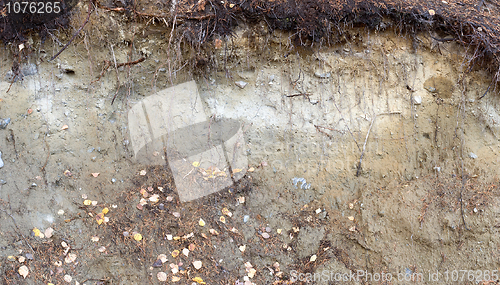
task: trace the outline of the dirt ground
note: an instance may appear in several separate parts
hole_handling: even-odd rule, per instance
[[[12,80],[13,57],[6,45],[0,59],[0,118],[10,118],[10,123],[0,131],[0,149],[4,166],[0,168],[0,284],[403,284],[498,284],[500,196],[498,177],[500,121],[499,96],[494,91],[479,99],[491,83],[491,73],[477,68],[463,76],[471,56],[467,48],[451,42],[438,42],[425,32],[414,37],[395,33],[388,20],[386,30],[376,32],[363,28],[348,28],[339,44],[321,42],[305,47],[297,46],[293,34],[269,30],[265,24],[240,25],[232,38],[219,38],[202,48],[190,47],[160,21],[130,21],[120,14],[101,10],[95,13],[75,41],[53,63],[48,61],[73,34],[58,30],[44,44],[36,35],[29,39],[31,51],[21,60],[22,79]],[[128,111],[137,103],[158,91],[191,80],[196,81],[204,110],[212,119],[228,118],[240,121],[245,133],[248,173],[235,184],[214,194],[189,202],[181,202],[171,174],[166,166],[141,165],[135,159],[130,142]],[[79,27],[86,17],[86,7],[77,5],[73,27]]]

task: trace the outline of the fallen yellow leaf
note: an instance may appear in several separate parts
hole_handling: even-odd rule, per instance
[[[198,283],[199,284],[206,284],[206,282],[204,282],[202,278],[198,277],[196,277],[191,280],[194,281]]]
[[[104,215],[103,213],[98,213],[100,214],[97,214],[95,218],[98,224],[101,225],[103,223]]]
[[[137,233],[133,235],[134,240],[139,241],[143,240],[142,239],[142,235],[138,233]]]
[[[171,254],[173,258],[174,256],[174,258],[178,256],[180,252],[178,251],[180,250],[174,250]]]
[[[103,214],[107,214],[109,211],[109,210],[106,206],[102,211]]]
[[[232,217],[232,213],[226,208],[223,208],[222,211],[223,214],[228,216],[231,217]]]
[[[40,236],[41,232],[39,229],[35,228],[33,230],[35,236],[38,237]]]
[[[191,164],[195,167],[199,167],[200,166],[200,162],[195,161]]]

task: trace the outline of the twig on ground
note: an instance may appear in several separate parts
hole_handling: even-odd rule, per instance
[[[373,115],[375,116],[373,117],[364,142],[361,155],[360,158],[357,168],[356,176],[359,177],[361,170],[361,165],[362,161],[365,151],[368,138],[374,122],[377,116],[386,115],[400,114],[403,112],[399,111],[390,111],[392,112],[381,113],[377,115],[378,114]]]
[[[339,130],[327,127],[320,126],[318,125],[314,125],[314,126],[318,132],[319,132],[324,134],[331,139],[334,137],[330,134],[322,130],[322,129],[326,129],[327,130],[339,132],[339,133],[344,134],[344,132]]]
[[[11,87],[15,81],[13,79],[9,86],[8,90],[5,92],[8,93],[10,91]]]
[[[41,171],[43,174],[44,175],[44,179],[45,185],[48,185],[46,173],[46,167],[48,163],[50,155],[50,149],[49,145],[47,141],[47,132],[44,137],[44,141],[46,145],[47,149],[47,156],[44,164],[41,169]]]
[[[359,176],[361,172],[361,165],[362,161],[365,151],[368,138],[374,122],[377,116],[376,114],[375,114],[372,119],[370,126],[367,132],[365,140],[363,146],[362,151],[359,162],[357,168],[356,177],[360,177]]]
[[[456,38],[442,38],[442,39],[431,36],[429,36],[433,39],[440,42],[456,41],[458,39]]]
[[[335,99],[333,99],[334,106],[335,106],[339,113],[341,117],[341,118],[344,122],[348,131],[353,139],[359,151],[361,151],[361,149],[358,143],[350,129],[339,108],[336,103]]]
[[[90,16],[94,9],[92,7],[92,0],[89,0],[88,14],[86,19],[82,25],[80,27],[74,34],[72,38],[70,40],[57,54],[52,57],[49,61],[51,61],[58,57],[72,42],[81,31],[85,25],[86,25],[90,18]]]
[[[59,41],[59,39],[46,28],[45,29],[45,30],[51,37],[53,41],[54,41],[61,46],[65,46],[64,45],[63,43]]]
[[[478,100],[479,100],[486,96],[489,91],[491,87],[494,83],[495,82],[497,81],[495,79],[497,78],[494,77],[486,90],[483,95],[478,98]]]
[[[403,112],[401,111],[390,111],[392,112],[380,113],[376,116],[386,115],[389,115],[400,114]]]
[[[143,57],[137,60],[132,62],[128,62],[124,63],[116,64],[116,59],[115,62],[115,67],[117,74],[117,78],[119,85],[115,94],[113,97],[111,104],[111,106],[114,102],[118,94],[119,89],[120,85],[118,75],[118,67],[125,66],[125,65],[128,66],[139,63],[145,60],[145,57]]]
[[[469,229],[467,226],[464,216],[463,204],[462,193],[465,187],[465,184],[467,180],[467,178],[463,173],[463,159],[462,161],[462,184],[459,195],[460,202],[460,206],[461,214],[462,221],[466,230],[470,230]]]
[[[117,85],[116,91],[113,97],[111,105],[112,104],[113,104],[115,99],[118,94],[119,90],[121,86],[121,82],[120,81],[118,69],[116,59],[112,43],[110,46],[110,48],[112,52],[113,57],[113,61],[115,68],[118,86]]]
[[[113,61],[115,68],[117,79],[117,80],[120,86],[120,82],[118,68],[115,55],[112,43],[110,46],[112,53],[113,57]]]
[[[81,283],[83,284],[88,281],[94,281],[103,282],[107,282],[111,280],[111,278],[100,279],[96,278],[89,278],[85,280]]]
[[[9,213],[5,210],[1,208],[0,207],[0,211],[1,211],[8,215],[12,220],[16,229],[16,233],[22,237],[25,242],[30,248],[34,254],[36,254],[35,250],[33,248],[22,233],[21,232],[18,226],[14,217]]]
[[[170,35],[167,48],[168,67],[169,70],[170,80],[173,86],[172,74],[172,71],[170,53],[170,48],[172,41],[173,36],[175,29],[177,17],[175,14],[172,25],[172,29]]]
[[[300,93],[292,94],[288,95],[284,95],[288,98],[292,98],[295,97],[302,96],[308,100],[312,105],[314,105],[318,104],[318,101],[314,102],[311,101],[310,96],[313,94],[309,93],[306,93],[302,92]]]
[[[126,65],[127,66],[128,66],[132,65],[137,64],[144,61],[147,58],[143,57],[139,59],[134,61],[123,63],[121,63],[117,64],[117,68],[121,67]]]
[[[301,96],[308,97],[313,94],[307,93],[296,93],[298,94],[294,94],[286,95],[286,97],[296,97]]]
[[[390,115],[399,114],[403,113],[400,111],[392,111],[383,113],[377,114],[375,114],[371,121],[371,123],[367,132],[364,143],[362,148],[360,148],[357,142],[349,128],[347,124],[346,123],[346,127],[358,147],[358,150],[361,152],[360,159],[357,166],[356,177],[359,177],[361,171],[361,167],[362,159],[363,159],[366,148],[367,141],[371,130],[375,120],[377,116],[386,115]],[[317,131],[324,134],[330,138],[334,138],[329,134],[321,129],[325,129],[338,132],[343,133],[342,131],[335,129],[327,127],[320,126],[318,125],[314,125]],[[340,108],[339,110],[334,100],[334,104],[338,111],[341,116],[342,120],[346,121],[345,120],[340,112]]]
[[[9,136],[11,141],[13,142],[13,146],[15,154],[16,154],[16,158],[19,158],[19,155],[16,148],[16,144],[14,132],[11,128],[10,131],[10,136]]]
[[[460,140],[459,157],[460,161],[461,173],[461,182],[462,184],[459,193],[459,197],[461,216],[462,221],[464,226],[466,230],[469,230],[465,220],[464,214],[463,203],[463,192],[465,189],[465,185],[467,181],[467,177],[465,173],[463,157],[464,147],[465,122],[465,89],[466,91],[465,84],[465,79],[461,83],[462,87],[461,94],[461,103],[459,108],[459,112],[457,112],[457,128],[455,132],[457,136],[458,125],[459,123],[459,115],[461,115],[461,123],[460,130],[461,128],[460,136],[461,134]]]
[[[8,90],[5,92],[7,93],[9,92],[14,82],[16,82],[16,77],[17,79],[20,74],[19,68],[19,64],[20,58],[19,60],[19,55],[18,53],[14,53],[15,59],[13,62],[12,71],[14,73],[14,77],[13,77],[11,82],[10,83]]]
[[[104,60],[104,66],[99,76],[96,80],[92,81],[91,84],[92,84],[100,80],[106,71],[112,66],[112,62],[107,60]],[[122,67],[123,66],[128,66],[137,64],[142,62],[146,59],[145,57],[141,57],[140,59],[133,61],[122,63],[116,63],[115,67],[118,68]]]

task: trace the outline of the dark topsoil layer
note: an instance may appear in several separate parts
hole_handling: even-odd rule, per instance
[[[315,0],[235,1],[188,0],[174,1],[169,0],[151,1],[117,0],[93,0],[90,12],[97,7],[118,13],[125,13],[135,20],[142,18],[158,18],[170,25],[175,21],[176,29],[181,30],[185,39],[196,46],[202,45],[215,37],[230,36],[234,28],[241,22],[253,22],[265,21],[271,30],[278,29],[296,32],[295,40],[297,45],[307,45],[327,39],[330,43],[340,40],[345,28],[356,26],[364,26],[378,30],[387,29],[391,22],[396,31],[413,35],[417,32],[426,31],[435,31],[434,39],[438,41],[456,41],[468,47],[473,56],[471,67],[478,65],[487,68],[494,73],[494,81],[499,81],[500,51],[500,6],[497,2],[484,0],[427,0],[423,1],[415,0],[400,1],[394,0],[363,1],[357,0]],[[22,14],[8,13],[6,5],[10,0],[0,0],[0,39],[6,42],[17,42],[25,40],[25,32],[33,30],[41,33],[43,39],[52,28],[67,27],[71,10],[77,4],[77,0],[61,0],[63,11],[58,14]]]

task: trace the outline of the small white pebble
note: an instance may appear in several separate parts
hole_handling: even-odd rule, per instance
[[[202,266],[202,261],[195,261],[194,260],[193,265],[195,268],[196,269],[200,269]]]
[[[239,246],[239,250],[242,252],[244,252],[246,249],[246,245],[241,245],[243,246]]]
[[[167,274],[164,272],[158,272],[157,275],[157,279],[161,282],[165,282],[167,279]]]
[[[69,283],[72,281],[72,277],[69,275],[65,275],[64,277],[64,281],[65,281]]]

